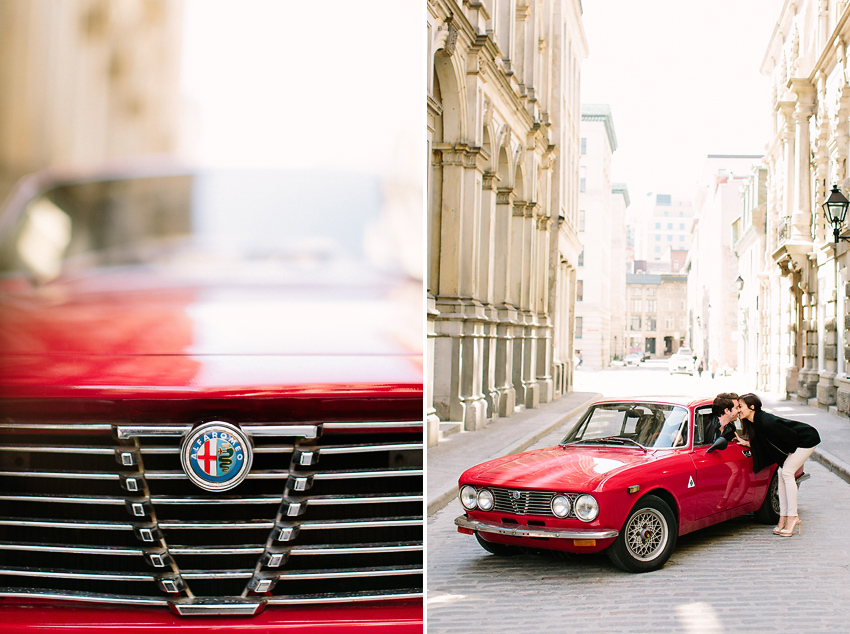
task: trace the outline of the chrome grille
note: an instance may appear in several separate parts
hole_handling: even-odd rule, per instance
[[[423,565],[423,493],[421,423],[378,422],[280,425],[241,424],[255,447],[251,473],[233,490],[215,494],[196,487],[182,471],[179,451],[181,439],[192,427],[95,424],[0,424],[0,596],[52,597],[136,604],[173,604],[183,614],[253,614],[262,603],[294,604],[421,597]]]
[[[552,498],[559,493],[553,492],[529,491],[512,489],[490,488],[494,496],[494,511],[519,515],[533,515],[554,517],[550,506]],[[579,494],[563,494],[570,499],[571,509],[568,518],[575,517],[572,508]]]

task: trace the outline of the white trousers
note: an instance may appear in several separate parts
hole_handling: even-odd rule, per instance
[[[797,502],[798,491],[795,479],[795,473],[811,455],[814,451],[814,447],[810,448],[799,448],[794,452],[788,455],[778,474],[778,493],[781,516],[798,516]]]

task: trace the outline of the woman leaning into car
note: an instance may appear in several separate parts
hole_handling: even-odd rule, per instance
[[[778,494],[780,506],[780,520],[773,533],[789,538],[799,526],[800,535],[802,528],[797,509],[797,487],[794,474],[812,454],[815,446],[820,443],[820,437],[816,429],[807,424],[778,417],[762,410],[762,403],[755,394],[749,393],[739,397],[741,423],[748,440],[739,439],[740,444],[750,447],[753,460],[753,468],[756,473],[773,463],[777,464],[780,468],[778,480]]]

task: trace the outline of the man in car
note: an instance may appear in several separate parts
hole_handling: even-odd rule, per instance
[[[729,441],[735,440],[736,430],[734,421],[738,418],[739,410],[738,395],[734,393],[720,393],[715,398],[712,404],[712,412],[713,416],[707,423],[704,432],[704,439],[712,443],[722,436]]]

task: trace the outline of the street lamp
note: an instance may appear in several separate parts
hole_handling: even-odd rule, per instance
[[[850,201],[841,193],[835,184],[828,199],[822,205],[826,217],[833,226],[834,242],[837,247],[839,240],[850,241],[850,237],[844,237],[840,236],[840,227],[844,225],[845,218]]]

